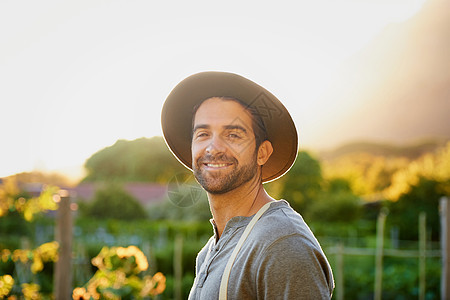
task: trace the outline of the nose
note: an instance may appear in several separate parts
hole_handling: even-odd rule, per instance
[[[215,136],[211,138],[210,142],[207,146],[206,148],[206,152],[212,155],[225,152],[225,146],[224,142],[220,137],[216,136]]]

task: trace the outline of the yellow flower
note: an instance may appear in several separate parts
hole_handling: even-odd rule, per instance
[[[33,251],[34,256],[38,255],[41,256],[42,260],[46,262],[51,261],[56,262],[58,258],[58,255],[59,243],[55,241],[51,242],[45,243],[39,246],[38,248]]]
[[[33,262],[31,266],[31,270],[33,274],[35,274],[43,270],[44,265],[42,260],[39,256],[35,256],[33,260]]]
[[[14,278],[13,280],[12,276],[7,274],[8,275],[0,276],[0,280],[6,284],[12,285],[14,282]]]
[[[126,295],[145,297],[162,293],[166,287],[166,278],[162,273],[158,273],[153,276],[146,276],[142,279],[135,274],[142,272],[148,268],[148,262],[146,257],[142,251],[136,246],[130,246],[126,247],[103,247],[98,255],[91,260],[92,264],[98,267],[98,270],[87,284],[84,289],[78,288],[73,291],[73,298],[81,300],[87,297],[90,299],[108,299],[106,300],[120,299],[112,293],[111,289],[120,289],[125,286],[132,288],[128,291],[126,291]]]
[[[154,296],[160,294],[165,290],[166,286],[166,278],[161,272],[157,272],[153,277],[149,276],[144,277],[144,285],[141,291],[140,296],[143,297],[150,295]]]
[[[125,273],[123,271],[117,270],[112,273],[113,275],[114,276],[110,277],[112,287],[115,289],[119,289],[123,286],[126,285],[126,281],[127,277]]]
[[[128,252],[127,249],[128,248],[119,247],[116,249],[116,253],[119,258],[123,258],[127,257]]]
[[[165,289],[166,287],[166,278],[160,271],[153,276],[153,279],[157,284],[156,288],[150,293],[153,295],[161,294]]]
[[[140,271],[144,271],[147,270],[148,266],[148,262],[146,257],[139,249],[139,251],[135,253],[136,261],[137,266]]]
[[[9,259],[11,255],[11,251],[8,249],[3,249],[1,253],[1,258],[3,262],[7,262]]]
[[[103,263],[103,258],[99,256],[95,256],[97,257],[92,258],[91,262],[92,264],[93,265],[99,268],[100,269],[102,269]]]
[[[96,278],[94,274],[94,276],[89,282],[87,288],[88,293],[92,299],[100,299],[100,295],[97,290],[98,287],[104,287],[106,278]],[[107,286],[107,281],[106,284]]]
[[[23,283],[22,286],[22,291],[24,295],[24,298],[28,300],[40,300],[41,298],[40,294],[39,293],[40,287],[38,284],[30,283]]]
[[[117,247],[115,250],[118,257],[122,259],[125,258],[132,257],[130,256],[135,256],[135,261],[139,272],[147,270],[148,266],[148,262],[146,257],[142,251],[137,247],[133,245],[130,246],[126,248],[122,247]]]
[[[28,261],[28,258],[29,250],[25,250],[18,249],[14,250],[13,255],[12,257],[14,262],[16,262],[20,260],[20,262],[25,263],[29,262]]]
[[[9,294],[9,293],[13,286],[14,282],[14,280],[11,275],[3,275],[5,276],[0,276],[0,298],[2,298]]]
[[[82,287],[83,288],[78,287],[73,290],[72,299],[75,300],[84,300],[91,299],[91,294],[90,293],[86,291],[86,289]],[[92,297],[92,298],[97,299],[98,299],[93,296]]]

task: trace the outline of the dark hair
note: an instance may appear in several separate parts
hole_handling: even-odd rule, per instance
[[[193,107],[192,116],[193,114],[192,123],[192,129],[194,123],[195,115],[199,107],[207,100],[213,98],[217,98],[224,101],[234,101],[238,103],[246,110],[250,113],[252,121],[252,127],[255,137],[256,149],[258,149],[262,142],[268,139],[268,135],[263,121],[260,114],[256,108],[249,105],[241,100],[231,97],[222,96],[220,97],[211,97],[203,100]]]

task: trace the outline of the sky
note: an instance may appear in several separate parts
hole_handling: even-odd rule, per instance
[[[213,70],[238,73],[262,85],[278,97],[289,110],[298,128],[301,143],[306,147],[330,147],[314,135],[315,131],[327,126],[326,118],[317,121],[314,112],[335,106],[321,102],[320,97],[340,66],[390,24],[406,21],[420,10],[425,0],[347,0],[275,1],[94,1],[90,0],[64,1],[14,1],[2,0],[0,4],[0,127],[2,133],[0,151],[0,177],[33,170],[65,172],[69,176],[80,176],[80,168],[91,155],[121,139],[130,140],[161,135],[160,113],[165,98],[179,81],[194,73]],[[331,117],[334,112],[330,109],[327,113]]]

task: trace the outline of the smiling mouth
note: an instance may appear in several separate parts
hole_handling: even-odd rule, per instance
[[[205,166],[209,168],[224,168],[231,165],[231,163],[204,163],[204,167]]]

